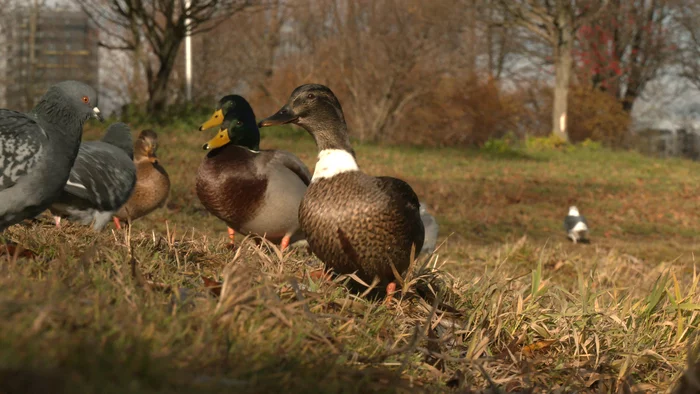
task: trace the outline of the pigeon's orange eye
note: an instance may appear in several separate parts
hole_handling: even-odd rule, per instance
[[[89,102],[89,98],[88,96],[84,96],[83,95],[82,100],[85,104],[88,104]]]

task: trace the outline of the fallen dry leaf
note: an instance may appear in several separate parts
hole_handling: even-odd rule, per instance
[[[522,352],[525,356],[529,357],[533,356],[535,351],[541,350],[546,348],[550,346],[557,341],[553,340],[542,340],[529,345],[527,345],[522,348]]]
[[[206,276],[201,276],[202,279],[206,288],[210,291],[213,296],[219,297],[221,293],[222,287],[222,283],[219,282],[213,279],[205,277]]]
[[[23,248],[22,246],[15,244],[5,244],[0,246],[0,255],[5,255],[21,257],[29,259],[33,259],[36,258],[37,254],[31,250]]]

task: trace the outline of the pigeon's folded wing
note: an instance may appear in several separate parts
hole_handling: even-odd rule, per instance
[[[71,171],[69,179],[65,187],[64,191],[82,199],[89,201],[92,207],[106,211],[117,209],[126,202],[133,188],[136,178],[135,167],[122,151],[116,151],[125,157],[114,157],[114,151],[118,148],[112,147],[105,148],[105,144],[101,142],[92,142],[81,145],[79,154]]]
[[[42,142],[47,140],[46,134],[39,124],[25,114],[0,108],[0,191],[7,189],[15,185],[20,178],[31,172],[42,156],[43,152]]]
[[[579,216],[566,216],[565,220],[564,221],[564,228],[566,231],[570,231],[581,221]]]

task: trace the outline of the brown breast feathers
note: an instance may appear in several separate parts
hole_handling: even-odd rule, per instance
[[[207,210],[235,230],[239,231],[240,226],[250,220],[256,213],[263,203],[268,181],[256,174],[252,157],[257,154],[245,148],[230,144],[209,152],[201,164],[197,173],[196,188],[198,197]]]

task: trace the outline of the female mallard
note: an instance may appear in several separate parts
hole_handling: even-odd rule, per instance
[[[319,152],[318,159],[312,180],[299,209],[299,221],[310,248],[324,263],[338,273],[345,274],[356,272],[361,279],[368,282],[377,277],[390,294],[395,287],[392,264],[401,275],[409,267],[412,246],[416,254],[421,250],[424,240],[424,227],[420,217],[419,200],[412,188],[404,181],[389,177],[373,177],[360,171],[350,144],[346,125],[340,104],[330,89],[322,85],[302,85],[294,90],[287,104],[275,114],[260,122],[260,126],[268,126],[293,123],[305,128],[315,139]]]
[[[128,201],[115,216],[114,221],[117,228],[121,228],[120,220],[128,220],[133,221],[148,214],[164,205],[170,191],[170,182],[168,174],[160,164],[156,154],[158,143],[158,138],[156,133],[150,129],[142,131],[134,144],[134,161],[137,172],[137,180],[133,193]]]
[[[197,195],[206,209],[229,226],[229,233],[233,243],[233,231],[259,235],[280,244],[283,251],[289,244],[305,238],[299,228],[298,213],[299,205],[311,180],[310,171],[294,154],[278,150],[259,150],[260,135],[253,110],[245,99],[236,95],[223,97],[214,116],[199,129],[209,128],[222,123],[215,116],[223,114],[223,125],[215,137],[202,147],[206,150],[211,149],[202,162],[197,173],[196,186]]]

